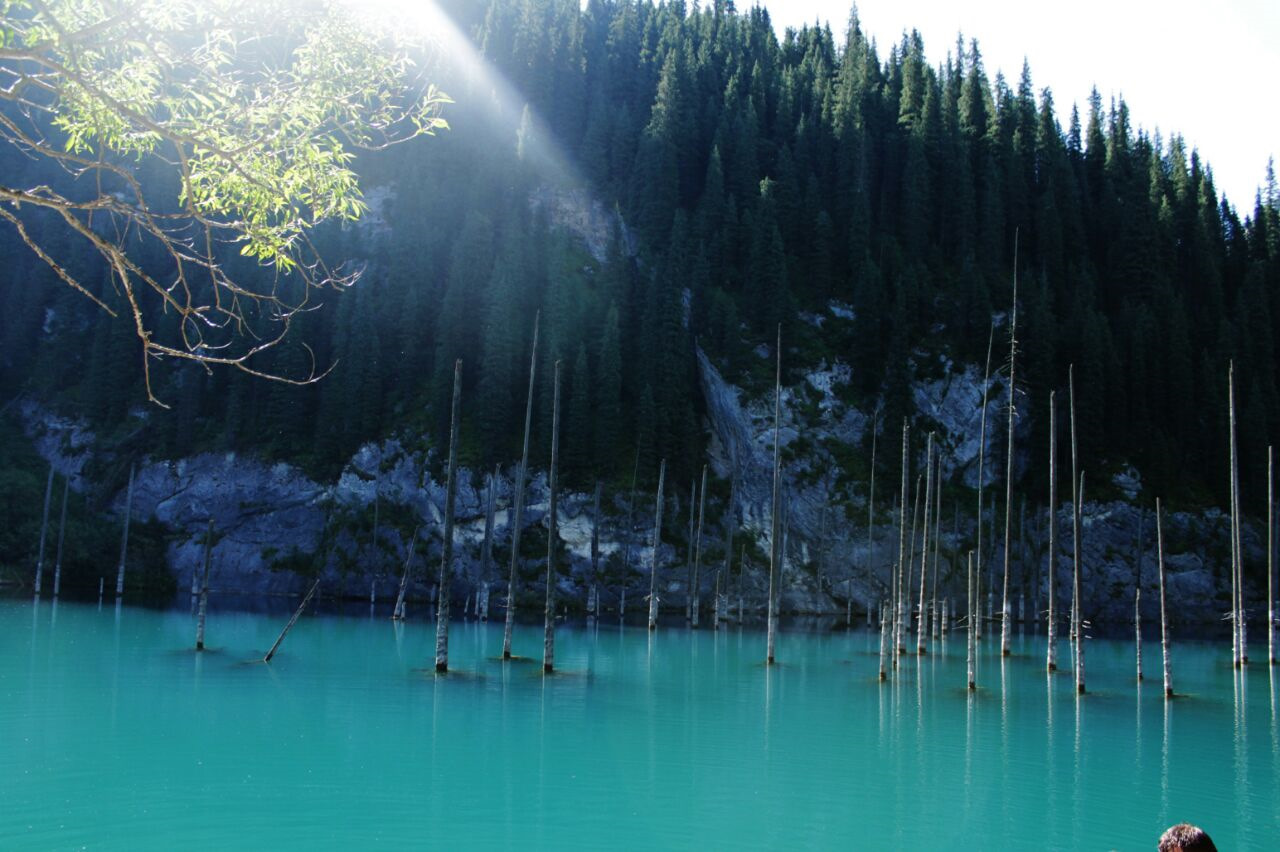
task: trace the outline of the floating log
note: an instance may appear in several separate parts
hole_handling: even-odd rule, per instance
[[[116,585],[116,594],[117,598],[122,596],[126,564],[126,558],[131,514],[135,469],[134,465],[131,465],[127,490],[124,523],[120,557]]]
[[[37,596],[41,594],[42,586],[43,563],[49,515],[55,471],[51,463],[47,480],[43,508],[42,521],[34,583],[34,592]]]
[[[561,385],[561,363],[558,359],[554,364],[553,387],[553,406],[550,467],[549,474],[548,541],[545,605],[544,612],[544,640],[543,669],[546,674],[554,670],[556,563],[558,531],[558,467]]]
[[[455,363],[451,412],[449,447],[447,468],[441,567],[437,603],[435,670],[441,673],[447,672],[450,609],[451,603],[450,586],[453,573],[453,536],[456,490],[457,451],[459,440],[460,401],[462,376],[462,359],[456,359]]]
[[[271,648],[263,658],[264,663],[270,662],[288,633],[297,621],[314,595],[320,583],[321,576],[317,576],[303,600]]]
[[[540,317],[540,312],[535,314],[535,321],[532,343],[521,462],[517,470],[514,486],[514,503],[511,522],[512,533],[510,570],[507,593],[503,648],[503,659],[510,659],[515,609],[515,590],[517,573],[520,557],[520,544],[530,441],[531,422],[535,383]]]
[[[664,457],[660,463],[660,470],[655,505],[655,523],[652,544],[650,588],[648,598],[648,629],[656,631],[659,607],[659,601],[656,584],[658,555],[661,542],[661,528],[663,509],[663,496],[666,461]]]
[[[1172,683],[1170,645],[1168,632],[1165,595],[1165,571],[1161,508],[1160,498],[1156,498],[1156,507],[1157,541],[1161,622],[1161,638],[1164,694],[1166,698],[1170,698],[1174,695]]]
[[[208,585],[213,544],[213,518],[209,517],[205,541],[205,547],[197,617],[196,650],[200,651],[204,650],[205,629],[207,609]]]
[[[69,477],[64,477],[64,490],[60,516],[58,540],[55,563],[53,594],[55,598],[59,596],[63,549],[66,526],[66,516],[70,484]]]

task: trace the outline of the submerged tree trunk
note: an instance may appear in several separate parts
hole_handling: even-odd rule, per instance
[[[205,555],[203,566],[197,617],[196,650],[200,651],[204,649],[205,628],[207,608],[208,584],[213,544],[213,518],[209,517],[205,543]]]
[[[42,588],[43,562],[45,549],[48,522],[55,472],[53,465],[51,463],[47,480],[43,508],[42,522],[39,543],[39,548],[34,581],[34,594],[40,595]]]
[[[311,587],[271,648],[263,658],[263,663],[270,662],[288,633],[297,621],[314,595],[320,583],[320,579],[318,575]]]
[[[67,507],[70,488],[69,477],[64,477],[64,489],[60,515],[58,540],[56,552],[55,563],[53,593],[54,597],[58,597],[60,593],[60,583],[64,540],[65,536]]]
[[[777,618],[775,597],[782,557],[781,538],[782,533],[781,514],[780,404],[781,390],[781,325],[778,325],[776,352],[774,441],[774,463],[773,468],[769,580],[766,610],[767,632],[767,650],[766,663],[772,665],[775,661],[775,649]]]
[[[1078,471],[1078,452],[1074,392],[1074,365],[1069,365],[1069,393],[1072,482],[1073,530],[1073,582],[1072,633],[1074,653],[1074,667],[1077,692],[1082,694],[1085,690],[1084,669],[1084,645],[1081,627],[1082,621],[1081,612],[1082,606],[1080,580],[1082,567],[1081,526],[1081,502],[1083,498],[1084,475]]]
[[[657,567],[659,551],[661,540],[661,529],[663,509],[663,496],[666,460],[662,459],[660,463],[660,468],[656,499],[655,514],[655,524],[652,541],[650,588],[648,598],[648,630],[656,630],[659,608],[659,602],[657,586]]]
[[[1231,540],[1232,610],[1231,614],[1232,630],[1232,653],[1233,665],[1238,667],[1248,660],[1245,652],[1240,603],[1241,568],[1242,562],[1240,551],[1239,520],[1238,456],[1237,452],[1234,386],[1234,366],[1233,361],[1229,367],[1229,405],[1231,516]]]
[[[131,465],[129,480],[127,489],[126,502],[120,559],[116,585],[116,597],[122,596],[126,564],[126,559],[133,493],[135,468]]]
[[[727,617],[731,614],[728,602],[733,574],[731,560],[736,528],[735,510],[736,504],[736,488],[737,482],[736,470],[731,479],[729,502],[725,513],[726,523],[726,539],[724,569],[724,594],[727,601],[721,617]]]
[[[406,554],[406,558],[396,602],[391,619],[396,620],[403,620],[405,616],[405,600],[411,563],[420,527],[415,527]]]
[[[1135,561],[1136,567],[1136,573],[1134,609],[1136,665],[1136,677],[1138,681],[1143,681],[1141,614],[1141,588],[1143,548],[1142,544],[1143,526],[1143,514],[1140,508],[1138,529],[1137,552]]]
[[[1271,584],[1271,578],[1275,571],[1275,555],[1276,551],[1275,538],[1276,514],[1275,491],[1275,461],[1272,457],[1271,446],[1267,446],[1267,659],[1271,661],[1271,665],[1276,665],[1276,628],[1275,589]],[[58,553],[64,550],[59,538]],[[58,586],[55,582],[54,595],[58,594]]]
[[[941,628],[938,607],[939,603],[938,594],[939,581],[941,501],[942,483],[942,454],[940,448],[935,461],[934,507],[934,551],[932,559],[932,574],[930,581],[932,596],[930,608],[930,614],[931,636],[936,640],[940,638]]]
[[[496,465],[490,477],[486,500],[485,528],[481,554],[480,587],[478,591],[477,606],[477,613],[480,619],[487,622],[489,613],[490,583],[493,563],[492,554],[493,535],[495,526],[497,481],[500,474],[500,467]]]
[[[889,621],[882,610],[880,614],[880,621],[879,668],[879,680],[884,681],[887,679],[887,669],[886,662],[887,650],[888,628]]]
[[[976,642],[975,596],[974,591],[974,555],[971,550],[968,554],[968,624],[967,647],[967,687],[971,691],[976,690],[975,656]]]
[[[700,575],[703,527],[705,510],[708,466],[704,464],[701,477],[696,536],[695,535],[693,578],[691,593],[691,624],[695,629],[699,626],[700,597],[701,581]]]
[[[534,395],[540,317],[540,312],[535,314],[535,321],[531,351],[522,454],[514,485],[514,502],[511,521],[511,555],[505,617],[503,649],[503,659],[510,659],[514,620],[517,571],[520,560],[520,544],[528,462],[532,411]]]
[[[1055,608],[1057,548],[1056,533],[1058,524],[1057,519],[1057,495],[1056,394],[1051,390],[1049,402],[1049,498],[1048,525],[1048,600],[1047,623],[1047,671],[1052,672],[1057,669],[1056,652],[1056,632],[1057,628]]]
[[[602,483],[597,480],[594,491],[592,531],[590,548],[591,562],[591,573],[588,612],[590,616],[596,616],[599,605],[598,587],[599,575],[600,539],[599,534],[602,491]]]
[[[443,673],[448,671],[448,646],[451,597],[450,588],[453,571],[453,534],[456,491],[456,470],[459,435],[462,359],[457,359],[455,363],[450,426],[449,451],[446,478],[442,556],[437,604],[437,620],[435,666],[437,672]]]
[[[981,601],[980,591],[983,563],[982,533],[984,505],[983,500],[985,469],[985,442],[987,415],[987,396],[990,380],[990,371],[994,337],[994,321],[990,324],[989,337],[983,383],[981,390],[980,441],[979,445],[977,497],[978,509],[976,523],[976,565],[974,593],[976,604],[972,611],[979,620],[974,626],[976,640],[981,638],[981,621],[980,617]]]
[[[903,625],[901,643],[898,648],[898,654],[906,654],[906,647],[907,635],[911,630],[913,609],[912,596],[914,573],[914,564],[916,541],[916,534],[920,518],[921,477],[918,473],[914,491],[914,501],[908,553],[902,589],[903,613]]]
[[[926,593],[927,568],[929,548],[930,509],[933,491],[933,433],[929,432],[927,439],[926,462],[926,474],[924,494],[924,514],[922,526],[921,569],[919,599],[919,615],[916,626],[917,654],[922,655],[927,653]]]
[[[901,578],[903,566],[908,557],[907,546],[906,505],[908,497],[909,455],[909,424],[904,416],[902,430],[902,458],[901,487],[899,503],[899,550],[897,563],[894,569],[893,598],[893,615],[894,623],[892,633],[893,661],[896,668],[899,650],[902,646],[901,633],[901,614],[902,606],[901,599],[904,595]]]
[[[1157,497],[1156,505],[1157,542],[1161,623],[1161,634],[1163,681],[1164,695],[1168,698],[1173,696],[1173,691],[1171,671],[1170,648],[1167,621],[1165,593],[1165,571],[1162,527],[1161,502]]]
[[[867,529],[868,543],[868,552],[866,568],[866,579],[868,598],[866,602],[867,608],[867,624],[870,628],[872,624],[872,602],[870,598],[874,568],[874,507],[878,418],[879,408],[873,412],[871,457],[868,499],[868,525]],[[852,593],[850,588],[850,601]]]
[[[624,537],[624,544],[621,587],[619,599],[619,615],[620,619],[625,615],[626,589],[630,579],[630,556],[632,539],[635,530],[634,523],[634,510],[636,502],[639,459],[639,452],[637,449],[633,470],[633,474],[628,505],[626,528]]]
[[[554,668],[556,565],[558,530],[558,467],[561,383],[561,362],[557,360],[554,365],[553,390],[553,406],[550,467],[549,476],[548,539],[546,589],[544,616],[544,644],[543,671],[550,674]]]
[[[1017,268],[1017,235],[1015,231],[1015,261],[1013,283],[1013,299],[1010,318],[1009,390],[1007,426],[1007,453],[1005,474],[1006,486],[1003,588],[1002,601],[1001,656],[1010,656],[1010,633],[1011,611],[1009,592],[1010,561],[1011,557],[1012,495],[1016,409],[1015,403],[1016,389],[1015,375],[1016,371]]]

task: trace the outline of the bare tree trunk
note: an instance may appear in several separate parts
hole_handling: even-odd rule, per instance
[[[453,573],[453,534],[456,492],[456,470],[459,435],[462,359],[456,359],[455,364],[451,412],[449,448],[446,483],[442,553],[437,610],[435,670],[440,673],[448,672],[448,653],[449,623],[451,603],[450,586]]]
[[[70,484],[69,477],[64,477],[64,490],[60,516],[58,541],[55,560],[53,594],[55,598],[59,596],[63,549],[66,525],[66,516]]]
[[[697,531],[695,537],[693,579],[691,594],[691,609],[692,625],[695,629],[699,626],[700,598],[701,581],[700,572],[702,545],[702,538],[706,497],[707,477],[708,467],[704,464],[701,477],[700,494],[698,509]]]
[[[926,476],[924,494],[924,514],[922,526],[921,567],[919,603],[919,615],[916,627],[917,655],[927,654],[926,587],[929,545],[930,509],[933,492],[933,433],[929,432],[927,439],[926,462]]]
[[[589,599],[588,614],[595,617],[598,613],[599,603],[598,589],[599,573],[600,543],[599,533],[602,490],[602,483],[597,480],[594,491],[593,506],[593,517],[591,543],[591,581]]]
[[[767,632],[767,664],[772,665],[775,661],[775,648],[777,621],[775,594],[782,559],[781,538],[781,477],[780,436],[781,361],[782,351],[780,323],[777,332],[776,355],[774,445],[774,457],[772,494],[769,580],[766,610]]]
[[[497,481],[500,474],[500,466],[495,465],[494,471],[490,476],[486,500],[485,528],[481,554],[480,588],[478,592],[477,607],[479,618],[487,623],[489,612],[490,583],[493,565],[492,550],[493,537],[495,526]]]
[[[878,407],[873,414],[872,433],[872,443],[869,491],[867,504],[868,508],[868,552],[866,569],[867,587],[868,595],[872,586],[874,567],[874,489],[875,485],[878,413]],[[868,596],[867,605],[867,626],[872,627],[872,601]],[[852,593],[850,587],[850,601]]]
[[[271,648],[263,658],[264,663],[269,662],[275,654],[288,633],[297,621],[314,595],[320,583],[321,578],[318,576],[295,612]]]
[[[1084,645],[1081,627],[1082,621],[1081,612],[1082,606],[1080,582],[1082,557],[1081,536],[1081,520],[1084,479],[1083,474],[1078,472],[1078,452],[1074,396],[1074,365],[1069,365],[1069,376],[1070,437],[1072,465],[1073,543],[1073,586],[1072,633],[1074,644],[1074,667],[1077,693],[1085,693],[1084,668]]]
[[[967,687],[971,691],[976,689],[975,655],[976,643],[976,620],[974,576],[974,555],[971,550],[968,554],[968,624],[967,647]]]
[[[639,450],[637,449],[635,457],[628,509],[624,543],[621,590],[620,595],[619,614],[620,620],[625,613],[626,587],[630,579],[630,563],[631,541],[634,534],[634,510],[636,502],[638,469],[639,463]]]
[[[1161,636],[1164,692],[1166,698],[1173,697],[1170,652],[1166,610],[1165,589],[1165,572],[1162,527],[1161,503],[1158,497],[1156,503],[1157,540],[1161,621]]]
[[[405,616],[405,598],[407,589],[409,573],[417,537],[419,533],[420,527],[415,527],[406,554],[406,558],[398,593],[396,603],[393,609],[392,620],[403,620]]]
[[[510,659],[515,609],[515,597],[517,570],[520,560],[520,550],[530,438],[532,409],[534,396],[540,317],[540,312],[535,314],[535,321],[531,351],[522,454],[514,485],[514,504],[511,517],[511,555],[505,618],[503,648],[503,659]]]
[[[883,681],[887,680],[887,668],[886,664],[889,621],[885,616],[885,612],[881,611],[880,618],[879,671],[879,680]]]
[[[932,562],[932,574],[931,581],[932,599],[930,609],[931,636],[936,640],[940,638],[941,628],[938,607],[939,571],[940,551],[940,531],[942,476],[942,454],[940,448],[935,463],[934,506],[934,550]]]
[[[921,477],[918,473],[915,485],[911,531],[906,570],[902,588],[903,618],[903,625],[900,645],[898,647],[898,654],[905,654],[907,635],[911,630],[913,609],[912,598],[912,592],[914,576],[914,562],[916,542],[916,534],[920,518]]]
[[[663,496],[666,460],[662,459],[660,463],[660,470],[656,497],[655,514],[655,525],[653,534],[652,545],[650,588],[648,598],[648,630],[656,630],[659,610],[659,602],[657,586],[657,566],[661,541],[661,529],[663,509]]]
[[[825,500],[820,510],[820,527],[818,540],[816,550],[816,582],[818,595],[821,595],[823,588],[822,580],[824,547],[826,539],[826,522],[829,503],[829,494]]]
[[[1234,667],[1240,667],[1246,658],[1244,653],[1239,604],[1239,588],[1241,577],[1240,567],[1241,561],[1239,550],[1240,540],[1238,533],[1239,503],[1238,476],[1238,462],[1236,438],[1234,390],[1234,362],[1229,365],[1229,413],[1230,435],[1231,540],[1232,612],[1231,616],[1232,628],[1232,658]]]
[[[201,652],[204,648],[204,644],[208,591],[208,584],[213,544],[213,518],[209,517],[205,543],[205,556],[203,564],[197,619],[196,650]]]
[[[561,378],[561,362],[557,360],[554,365],[553,408],[550,469],[549,476],[548,545],[546,585],[546,600],[544,612],[544,651],[543,668],[545,674],[554,671],[556,577],[556,565],[558,530],[558,459],[560,416]]]
[[[1271,446],[1267,446],[1267,659],[1271,659],[1271,665],[1276,665],[1276,628],[1275,589],[1271,584],[1271,578],[1275,571],[1275,537],[1276,515],[1275,492],[1275,460],[1272,456]],[[54,595],[58,594],[58,585],[54,582]],[[61,538],[57,549],[61,553]]]
[[[131,464],[130,475],[127,490],[124,523],[122,539],[121,552],[116,585],[116,597],[122,597],[123,588],[126,565],[126,559],[131,513],[135,469]]]
[[[729,502],[725,513],[726,525],[726,538],[724,570],[724,591],[726,602],[723,618],[732,614],[728,602],[733,574],[731,561],[736,525],[735,511],[736,507],[736,488],[737,482],[736,466],[731,479]]]
[[[49,514],[52,496],[52,490],[56,471],[51,463],[47,480],[45,493],[38,555],[34,583],[34,592],[37,596],[41,594],[42,586],[43,563]]]
[[[1016,391],[1016,351],[1017,287],[1017,235],[1015,231],[1015,259],[1013,285],[1013,299],[1010,318],[1009,393],[1007,427],[1007,442],[1005,512],[1004,561],[1002,607],[1001,656],[1010,656],[1010,632],[1011,610],[1009,594],[1009,582],[1011,553],[1012,495],[1016,409],[1015,401]]]
[[[897,563],[894,568],[893,599],[893,616],[894,622],[892,634],[893,663],[896,668],[899,650],[902,646],[901,637],[901,599],[904,595],[901,583],[902,568],[908,557],[907,549],[906,504],[908,499],[909,467],[909,424],[904,416],[902,431],[902,458],[901,487],[899,505],[899,550]]]
[[[980,434],[977,496],[978,510],[976,518],[976,583],[974,593],[977,603],[972,611],[978,618],[978,623],[974,625],[975,639],[981,639],[981,621],[980,617],[981,601],[980,591],[983,563],[982,532],[984,507],[983,498],[985,471],[985,444],[987,413],[987,396],[990,380],[990,371],[994,337],[994,320],[989,328],[989,338],[980,403],[981,408],[980,425]]]
[[[1143,547],[1142,543],[1143,527],[1143,514],[1140,508],[1136,560],[1136,576],[1134,606],[1135,643],[1136,655],[1136,675],[1138,682],[1143,680],[1142,654],[1141,605],[1141,590]]]
[[[1057,548],[1056,533],[1058,524],[1057,517],[1058,499],[1057,495],[1056,394],[1051,390],[1049,405],[1049,498],[1048,525],[1048,603],[1047,626],[1047,670],[1051,672],[1057,670],[1056,653],[1056,634],[1057,626],[1055,609]]]

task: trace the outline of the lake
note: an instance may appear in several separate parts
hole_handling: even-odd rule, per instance
[[[996,633],[983,637],[976,695],[966,692],[964,633],[955,632],[924,658],[908,657],[888,683],[877,682],[878,635],[862,630],[785,630],[778,638],[778,667],[764,667],[764,632],[748,627],[691,631],[676,621],[653,632],[606,618],[596,625],[570,621],[557,630],[557,673],[541,672],[542,624],[518,625],[513,648],[538,660],[501,663],[502,623],[456,622],[451,626],[451,673],[433,673],[434,626],[422,609],[394,625],[387,605],[303,617],[269,666],[257,662],[288,619],[288,610],[252,613],[214,606],[208,620],[207,651],[196,654],[191,610],[0,598],[0,848],[298,848],[400,845],[443,848],[813,848],[1150,849],[1168,824],[1191,820],[1208,830],[1220,848],[1260,848],[1280,840],[1280,673],[1266,666],[1262,626],[1253,629],[1255,662],[1241,675],[1230,668],[1228,643],[1179,641],[1173,647],[1176,700],[1161,695],[1159,641],[1145,643],[1146,684],[1134,683],[1133,642],[1092,639],[1087,649],[1088,695],[1074,694],[1068,646],[1061,644],[1059,674],[1045,674],[1043,636],[1019,636],[1002,662]]]

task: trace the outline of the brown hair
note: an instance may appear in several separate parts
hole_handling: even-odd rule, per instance
[[[1217,852],[1217,848],[1207,833],[1198,827],[1187,823],[1171,826],[1161,837],[1158,844],[1158,852]]]

